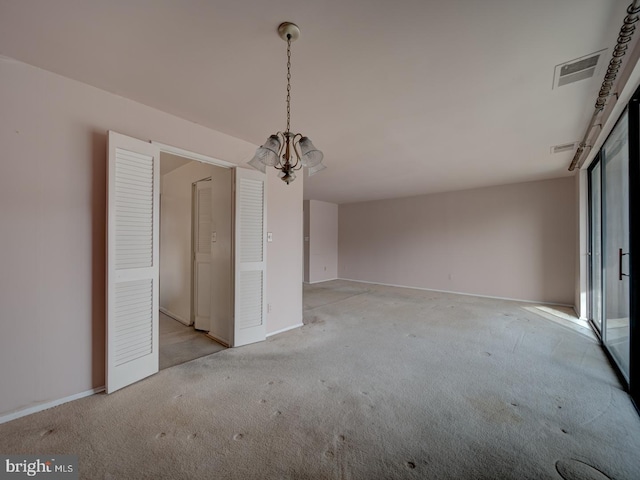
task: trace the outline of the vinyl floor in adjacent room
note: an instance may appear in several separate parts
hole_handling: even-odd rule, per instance
[[[187,326],[165,314],[160,311],[159,326],[159,368],[162,370],[177,365],[224,350],[226,348],[205,335],[207,334],[196,330],[191,326]]]
[[[640,476],[640,418],[591,332],[571,320],[570,311],[524,303],[333,280],[304,288],[304,326],[252,345],[223,351],[167,369],[156,375],[109,395],[95,395],[0,425],[0,453],[78,454],[81,479],[365,479],[548,479],[552,480],[599,479],[637,480]]]

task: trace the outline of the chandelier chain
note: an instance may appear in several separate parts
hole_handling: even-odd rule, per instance
[[[291,78],[291,71],[290,73],[291,65],[291,36],[289,33],[287,36],[287,95],[286,99],[287,107],[287,121],[286,132],[290,132],[290,96],[291,86],[290,82]]]

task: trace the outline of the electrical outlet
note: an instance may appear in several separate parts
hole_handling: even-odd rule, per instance
[[[273,236],[272,232],[267,232],[267,242],[272,242],[273,240]]]
[[[272,305],[270,304],[271,303],[267,304],[267,313],[271,313],[272,309]]]

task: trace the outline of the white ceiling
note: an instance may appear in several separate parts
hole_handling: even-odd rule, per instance
[[[305,180],[305,197],[338,203],[421,194],[564,176],[573,153],[550,154],[550,146],[579,140],[585,130],[604,72],[598,77],[552,90],[554,66],[608,47],[607,62],[630,0],[279,0],[267,1],[245,0],[0,0],[0,53],[131,99],[259,145],[272,133],[285,127],[286,44],[275,33],[280,21],[295,21],[302,29],[301,39],[293,44],[292,130],[307,134],[325,154],[326,171]]]

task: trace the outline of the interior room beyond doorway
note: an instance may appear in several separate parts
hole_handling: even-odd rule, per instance
[[[228,344],[231,317],[231,222],[232,206],[231,169],[221,167],[162,152],[160,158],[161,181],[160,216],[160,314],[159,337],[160,369],[166,368],[220,351]],[[202,225],[203,219],[198,217],[198,199],[194,185],[205,178],[211,186],[207,223],[210,230],[198,237],[198,224]],[[193,268],[197,250],[205,251],[210,260],[205,273]]]

